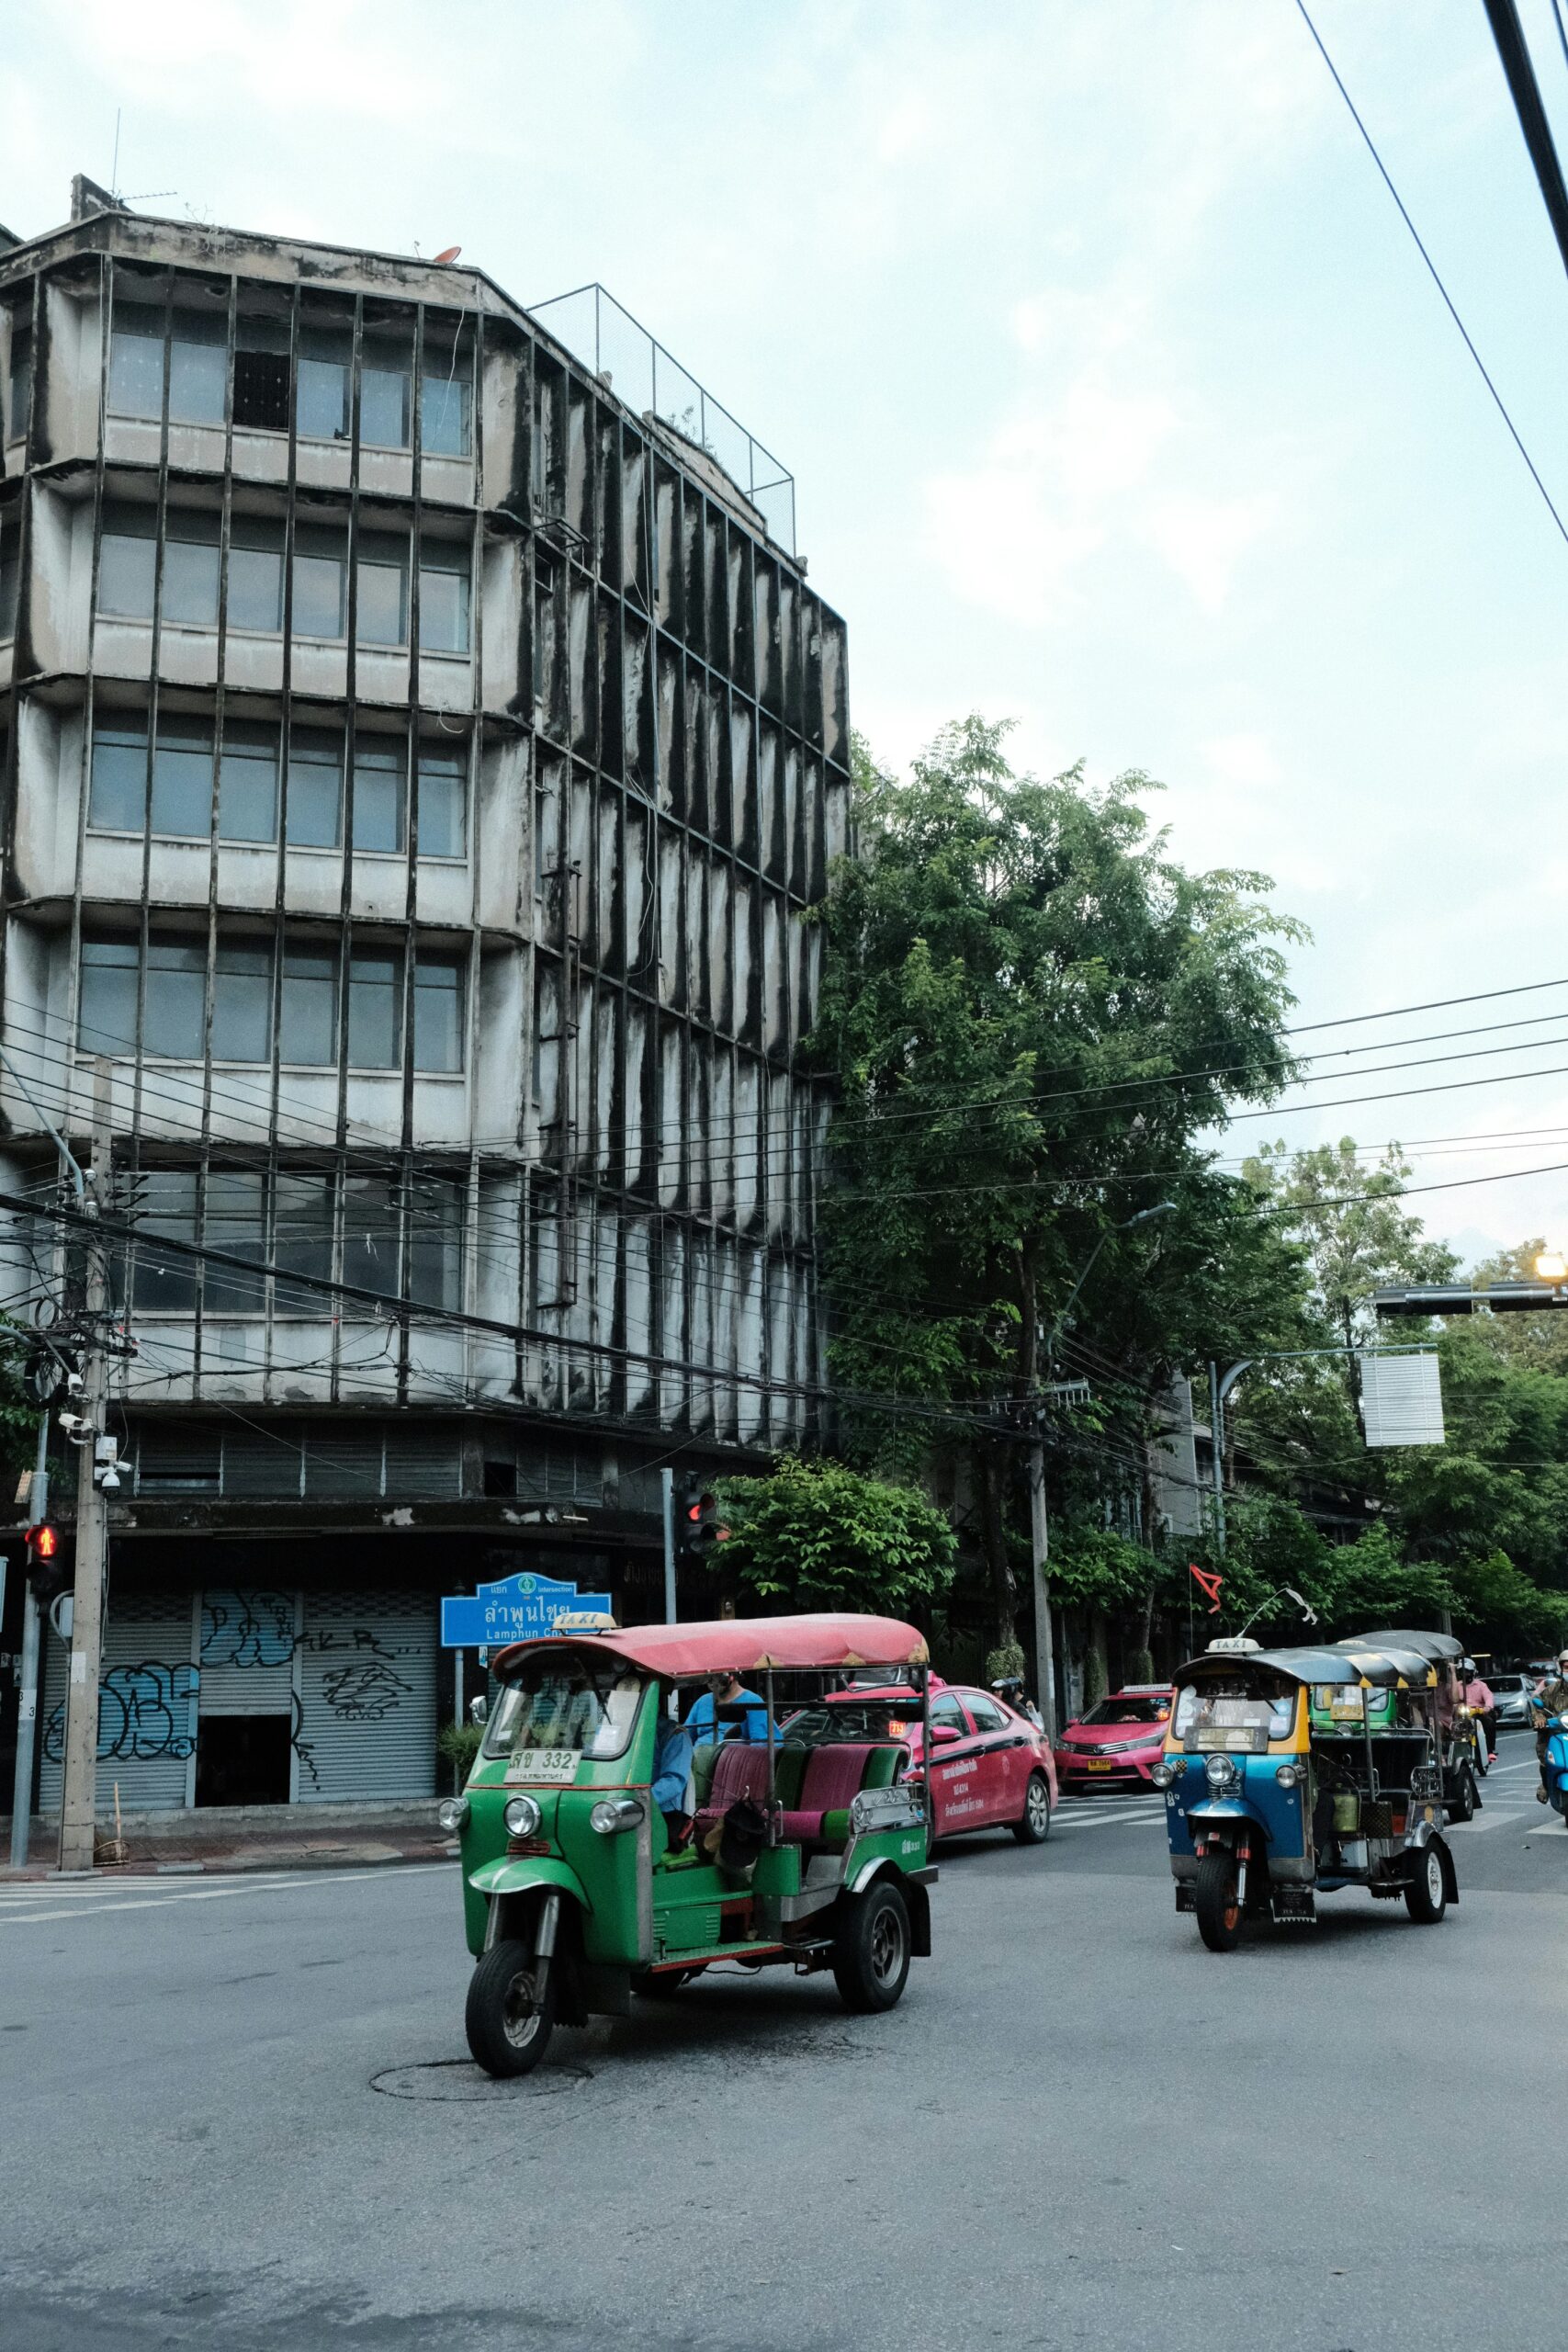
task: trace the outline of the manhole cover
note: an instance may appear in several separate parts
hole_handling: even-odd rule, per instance
[[[496,2080],[468,2059],[433,2062],[385,2070],[370,2079],[370,2088],[383,2095],[407,2099],[443,2102],[477,2102],[513,2099],[537,2099],[571,2090],[592,2079],[591,2069],[558,2064],[519,2079]]]

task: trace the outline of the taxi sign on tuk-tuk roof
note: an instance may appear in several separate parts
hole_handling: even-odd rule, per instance
[[[627,1627],[613,1633],[573,1637],[584,1653],[616,1660],[672,1679],[694,1679],[722,1670],[743,1678],[757,1671],[926,1665],[930,1656],[926,1639],[917,1629],[898,1621],[868,1615],[827,1612],[768,1618],[737,1619]],[[518,1641],[499,1653],[492,1661],[493,1671],[504,1679],[536,1644]]]

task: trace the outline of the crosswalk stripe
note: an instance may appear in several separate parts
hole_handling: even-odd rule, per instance
[[[105,1899],[89,1907],[87,1916],[95,1917],[109,1913],[168,1907],[173,1904],[229,1899],[243,1895],[272,1894],[309,1886],[348,1883],[380,1874],[372,1869],[337,1873],[312,1871],[259,1883],[248,1877],[223,1883],[168,1889],[149,1896],[123,1898],[118,1887],[102,1889]],[[5,1900],[0,1902],[0,1921],[12,1925],[58,1922],[84,1916],[82,1905],[54,1907],[54,1891],[35,1886],[27,1891],[35,1907],[24,1907],[18,1899],[22,1890],[4,1889]]]

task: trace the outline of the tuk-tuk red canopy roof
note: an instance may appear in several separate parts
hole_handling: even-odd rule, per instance
[[[613,1633],[546,1636],[506,1646],[494,1659],[495,1673],[504,1679],[524,1657],[567,1644],[594,1657],[613,1657],[671,1679],[698,1678],[725,1669],[743,1678],[756,1670],[916,1666],[928,1662],[926,1637],[906,1623],[867,1615],[817,1613],[768,1618],[739,1619],[637,1626]]]

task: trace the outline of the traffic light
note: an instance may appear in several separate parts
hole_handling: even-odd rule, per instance
[[[25,1533],[28,1556],[28,1576],[39,1608],[46,1611],[54,1600],[73,1584],[73,1575],[63,1557],[59,1529],[48,1521],[29,1525]]]
[[[693,1482],[683,1489],[677,1521],[677,1545],[682,1558],[694,1565],[711,1565],[711,1555],[717,1547],[729,1540],[730,1529],[719,1521],[716,1497],[700,1483]]]

